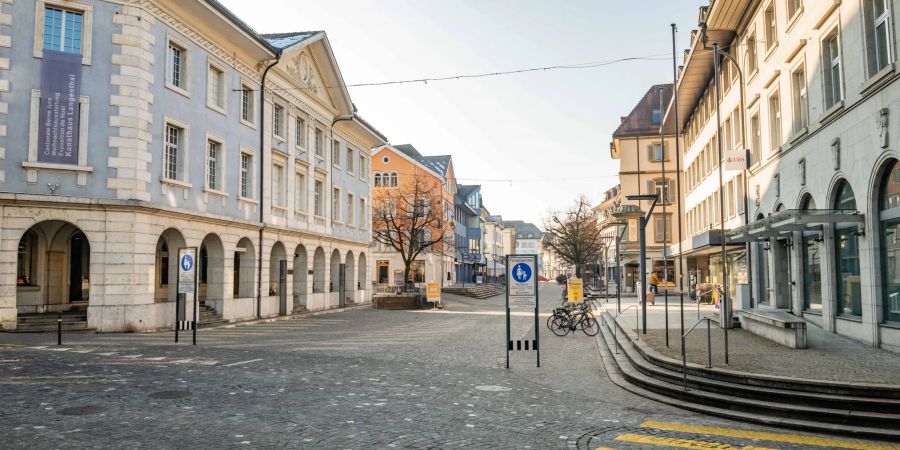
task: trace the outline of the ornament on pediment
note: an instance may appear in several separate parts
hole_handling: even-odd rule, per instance
[[[314,68],[312,62],[306,53],[299,53],[289,60],[286,71],[306,88],[314,94],[319,95],[319,86],[315,79]]]

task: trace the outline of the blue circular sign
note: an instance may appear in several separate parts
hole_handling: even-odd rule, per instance
[[[528,264],[524,263],[519,263],[512,267],[512,276],[515,281],[520,283],[524,283],[530,280],[532,275],[532,269]]]
[[[181,266],[184,271],[189,271],[192,269],[193,265],[193,260],[191,256],[192,255],[186,254],[182,256],[181,262]]]

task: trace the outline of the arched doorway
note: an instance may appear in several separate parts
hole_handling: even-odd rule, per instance
[[[238,242],[235,248],[234,256],[233,275],[233,294],[234,298],[253,298],[255,295],[255,267],[256,261],[255,248],[251,240],[247,238],[242,238]]]
[[[823,252],[821,231],[803,231],[801,245],[803,280],[803,310],[821,315],[822,303],[822,291],[821,256]],[[800,209],[809,211],[816,209],[816,204],[811,194],[807,193],[801,200]]]
[[[313,293],[325,293],[325,259],[323,247],[317,247],[314,254],[313,265]]]
[[[356,275],[355,270],[356,265],[354,256],[352,251],[348,251],[345,258],[344,280],[345,288],[345,303],[352,303],[356,301],[356,292],[358,288],[355,276]]]
[[[770,298],[775,307],[781,309],[790,309],[792,304],[793,281],[791,247],[792,249],[792,234],[786,235],[783,234],[773,239],[771,247],[773,265],[774,299]],[[784,204],[778,203],[774,211],[776,214],[785,210]]]
[[[860,271],[859,256],[859,228],[857,223],[837,223],[835,227],[835,251],[837,275],[836,280],[836,294],[837,302],[835,310],[837,315],[854,316],[862,316]],[[833,204],[833,209],[856,212],[857,208],[854,192],[847,180],[841,180],[836,186]]]
[[[298,245],[294,252],[293,267],[293,303],[295,312],[300,312],[307,309],[307,291],[308,269],[308,258],[306,250],[303,245]]]
[[[894,160],[889,162],[884,172],[880,191],[879,204],[879,214],[882,273],[884,287],[882,293],[883,315],[883,321],[900,322],[900,161]]]
[[[368,290],[367,271],[367,259],[365,253],[360,253],[358,265],[357,270],[358,274],[357,277],[359,285],[359,289],[362,291],[360,295],[363,301],[364,302],[368,300],[367,292]]]
[[[162,233],[157,241],[155,258],[154,297],[156,302],[175,302],[177,297],[177,266],[176,262],[179,248],[185,247],[185,241],[181,233],[177,230],[173,228],[169,228]]]
[[[274,296],[278,298],[279,315],[287,315],[289,311],[287,301],[287,293],[286,252],[283,244],[279,241],[274,244],[270,252],[269,265],[269,285],[267,291],[269,296]],[[286,270],[282,271],[283,263]]]
[[[224,264],[225,260],[224,247],[220,238],[215,234],[210,233],[204,238],[199,249],[198,262],[199,299],[202,306],[210,306],[221,311],[220,303],[224,300],[225,286],[225,275]]]
[[[757,294],[758,304],[767,305],[771,304],[770,280],[769,268],[770,264],[769,260],[770,244],[768,241],[758,241],[755,245],[756,256],[753,261],[756,261],[756,274],[757,284],[759,288]],[[761,213],[756,217],[756,221],[764,220],[764,217]]]
[[[16,279],[16,306],[21,318],[22,314],[77,310],[86,322],[86,311],[90,297],[90,268],[91,250],[89,241],[85,234],[73,224],[63,221],[51,220],[35,224],[23,233],[18,243],[17,250]]]
[[[336,249],[331,253],[330,264],[329,292],[332,293],[331,298],[337,300],[337,304],[339,305],[343,304],[343,299],[340,295],[342,286],[340,277],[341,267],[340,252]]]

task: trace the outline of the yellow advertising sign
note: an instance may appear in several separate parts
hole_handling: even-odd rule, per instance
[[[577,303],[582,302],[584,298],[583,293],[583,279],[573,278],[569,279],[567,285],[568,301]]]
[[[435,282],[427,284],[426,292],[426,296],[428,302],[440,302],[440,292],[441,294],[440,284]]]

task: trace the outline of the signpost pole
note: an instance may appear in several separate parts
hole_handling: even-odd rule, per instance
[[[511,342],[510,327],[510,306],[509,302],[510,280],[511,277],[507,276],[506,285],[507,283],[506,296],[506,332],[504,345],[506,349],[506,368],[509,369],[509,354]],[[509,268],[509,254],[506,257],[506,263],[507,271]]]
[[[538,277],[536,274],[532,277],[535,285],[535,298],[534,321],[535,339],[536,365],[539,369],[541,367],[540,360],[540,343],[539,332],[540,328],[539,323],[539,292]],[[535,254],[534,259],[534,267],[537,268],[537,257]]]
[[[179,332],[180,324],[179,320],[180,302],[180,294],[176,293],[175,317],[175,343],[179,343]]]
[[[198,316],[199,300],[198,277],[197,270],[193,270],[193,283],[194,291],[193,295],[194,303],[193,301],[192,328],[192,345],[196,345],[197,341]]]

